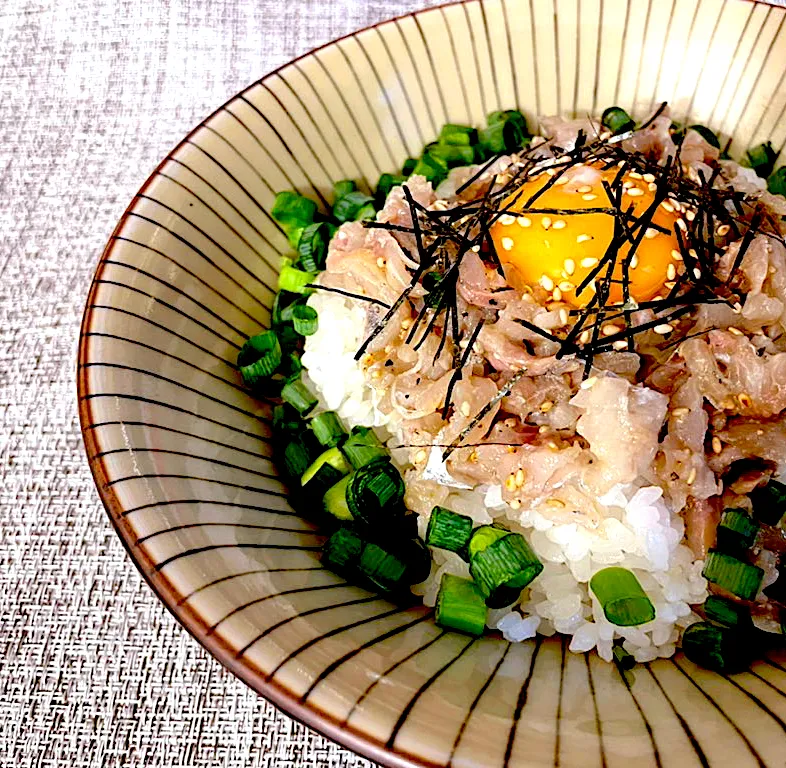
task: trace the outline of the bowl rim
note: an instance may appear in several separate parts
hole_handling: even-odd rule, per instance
[[[241,89],[199,122],[163,158],[134,195],[115,226],[99,258],[87,295],[79,332],[76,373],[77,406],[84,449],[93,480],[106,513],[130,560],[158,599],[179,624],[214,658],[226,669],[280,711],[342,747],[388,768],[444,768],[443,764],[433,762],[388,746],[382,741],[339,721],[313,704],[304,703],[298,696],[273,679],[268,679],[263,671],[249,659],[237,659],[231,648],[215,633],[208,634],[209,625],[194,608],[180,601],[180,594],[161,571],[156,570],[153,559],[134,543],[128,521],[122,514],[123,508],[112,486],[108,485],[108,473],[99,452],[98,440],[92,428],[92,401],[86,397],[89,391],[86,363],[89,357],[90,331],[93,321],[93,301],[104,269],[118,241],[116,236],[126,223],[137,200],[150,186],[173,155],[218,114],[242,95],[288,67],[334,45],[387,24],[453,6],[482,3],[486,0],[447,0],[436,5],[389,17],[330,40],[304,52],[271,70]],[[783,9],[775,0],[740,0],[745,2]]]

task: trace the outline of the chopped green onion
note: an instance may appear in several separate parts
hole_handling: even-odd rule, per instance
[[[716,595],[710,595],[705,601],[703,606],[706,617],[710,620],[731,627],[742,627],[750,624],[750,613],[748,608],[744,605],[736,603],[726,598]]]
[[[442,576],[436,604],[435,622],[443,628],[457,630],[471,635],[480,636],[485,632],[487,609],[484,598],[479,588],[473,581],[447,573]]]
[[[333,533],[323,546],[322,561],[328,568],[341,574],[352,573],[355,569],[360,559],[365,543],[361,537],[352,529],[347,527],[341,527]]]
[[[304,294],[288,294],[296,298],[280,310],[280,319],[282,324],[292,323],[294,311],[298,307],[303,305],[307,298]]]
[[[708,554],[702,574],[706,579],[738,597],[745,599],[752,600],[756,597],[763,578],[764,573],[762,569],[744,562],[732,556],[716,550],[710,550]]]
[[[287,234],[290,244],[296,248],[302,230],[312,222],[317,211],[317,205],[311,200],[291,191],[284,191],[277,194],[271,212],[272,217],[278,222]]]
[[[356,191],[357,187],[355,182],[352,180],[346,179],[348,180],[341,180],[335,183],[333,188],[334,202],[350,193]]]
[[[359,191],[352,191],[336,199],[333,206],[333,215],[339,222],[343,222],[355,220],[359,212],[366,206],[373,203],[373,199],[364,193]]]
[[[427,153],[430,157],[434,157],[444,162],[448,168],[470,165],[475,161],[475,152],[473,148],[469,146],[432,144],[428,146]]]
[[[312,460],[311,453],[304,439],[300,436],[295,435],[289,438],[284,446],[283,453],[283,462],[285,473],[292,480],[300,478],[310,465]]]
[[[315,416],[310,422],[310,426],[319,443],[327,448],[332,448],[338,445],[342,440],[346,434],[336,413],[332,411],[326,411]]]
[[[490,596],[501,586],[523,589],[541,573],[543,566],[522,535],[515,533],[508,533],[504,537],[497,539],[470,558],[470,572],[485,596]]]
[[[290,352],[285,354],[279,367],[278,373],[282,375],[284,379],[289,380],[297,377],[301,374],[303,367],[299,355],[295,352]]]
[[[491,112],[487,118],[487,128],[478,131],[478,141],[485,151],[491,154],[495,154],[514,151],[522,147],[530,135],[527,127],[526,120],[521,112],[517,110]]]
[[[328,246],[331,237],[330,226],[327,222],[314,222],[303,229],[297,248],[299,261],[305,271],[311,273],[320,271],[324,269]]]
[[[783,165],[768,177],[768,189],[770,193],[786,196],[786,165]]]
[[[299,334],[303,336],[313,335],[318,330],[318,316],[316,310],[309,306],[299,305],[292,310],[292,319],[294,330]]]
[[[281,362],[282,354],[280,343],[275,331],[269,330],[247,340],[239,352],[237,362],[240,373],[246,386],[252,387],[273,374]]]
[[[773,148],[771,142],[768,141],[748,150],[746,155],[741,164],[749,166],[761,177],[766,178],[772,173],[778,154]]]
[[[323,506],[326,512],[338,519],[346,521],[352,520],[352,515],[348,507],[346,500],[346,490],[350,475],[346,475],[327,490],[323,497]]]
[[[278,282],[278,287],[279,291],[288,291],[300,294],[307,292],[309,284],[313,282],[316,277],[314,273],[302,271],[289,265],[284,265],[279,273]]]
[[[708,622],[698,622],[689,626],[684,632],[682,638],[682,649],[689,660],[703,667],[723,673],[738,671],[747,667],[747,652],[744,636],[730,628],[717,626]]]
[[[351,470],[339,448],[332,448],[325,451],[319,455],[303,474],[301,480],[301,485],[305,486],[323,465],[330,466],[340,473],[336,481],[341,477],[349,473]]]
[[[727,509],[723,514],[717,529],[717,548],[731,554],[749,549],[753,544],[759,531],[760,527],[743,509]]]
[[[620,670],[624,671],[628,671],[634,668],[637,662],[633,656],[627,651],[626,651],[622,645],[615,645],[612,650],[614,660]]]
[[[371,428],[357,426],[353,428],[349,437],[345,442],[342,449],[353,468],[357,469],[375,460],[388,457],[388,452]]]
[[[291,321],[291,308],[293,303],[302,299],[302,294],[279,290],[275,295],[271,309],[271,325],[275,327]]]
[[[375,203],[378,208],[382,208],[389,194],[393,187],[403,184],[405,180],[404,175],[393,175],[389,173],[385,173],[380,176],[375,193]]]
[[[370,220],[375,220],[377,210],[372,198],[372,201],[361,207],[356,213],[354,219],[355,221]]]
[[[409,585],[418,584],[424,581],[429,577],[431,570],[431,554],[423,542],[416,536],[409,539],[404,539],[401,543],[396,545],[396,550],[406,563],[407,569],[405,576],[405,582]]]
[[[328,463],[323,463],[312,473],[310,473],[311,467],[306,471],[309,472],[308,481],[301,480],[303,492],[303,501],[315,506],[321,505],[328,490],[338,483],[342,478],[343,474],[340,470]]]
[[[705,126],[699,124],[696,124],[688,126],[688,130],[692,130],[698,133],[703,138],[705,142],[718,149],[720,149],[720,143],[716,134]]]
[[[620,626],[634,626],[646,623],[655,618],[655,609],[636,577],[631,571],[625,568],[613,566],[601,569],[590,580],[590,588],[600,603],[606,617],[611,623]]]
[[[469,516],[461,515],[439,506],[435,506],[431,514],[426,535],[426,543],[431,546],[440,548],[463,554],[466,552],[466,548],[472,535],[473,521]]]
[[[462,146],[470,147],[477,142],[477,131],[471,126],[447,123],[443,126],[438,137],[438,143],[443,145]]]
[[[299,434],[305,426],[298,412],[293,408],[287,404],[281,404],[274,407],[273,411],[272,422],[274,431],[286,436],[293,434]]]
[[[297,352],[302,341],[302,337],[296,333],[291,324],[285,324],[277,327],[278,338],[283,353]]]
[[[485,601],[488,608],[497,609],[510,606],[517,603],[521,595],[522,589],[520,588],[505,586],[501,586],[489,595]]]
[[[755,517],[763,523],[776,527],[786,511],[786,485],[778,481],[770,480],[766,486],[756,488],[748,495],[752,503]]]
[[[380,459],[363,466],[352,473],[347,490],[347,501],[354,518],[372,526],[382,521],[389,522],[390,515],[395,514],[404,497],[405,487],[401,475],[388,459]]]
[[[631,130],[635,127],[635,123],[629,114],[623,109],[617,106],[613,106],[606,109],[602,114],[601,122],[603,126],[616,135]]]
[[[484,525],[476,529],[471,536],[468,546],[468,554],[471,559],[484,550],[491,544],[509,534],[510,531],[494,526],[488,525]]]
[[[404,163],[402,167],[401,175],[406,178],[410,176],[414,171],[415,167],[417,166],[418,160],[417,158],[413,158],[409,157]]]
[[[396,591],[405,585],[405,577],[407,566],[403,559],[396,554],[390,552],[378,544],[369,541],[364,548],[361,555],[359,565],[359,571],[375,586],[386,592]]]
[[[431,182],[433,187],[438,186],[441,181],[446,177],[448,169],[447,162],[438,157],[425,153],[418,161],[412,171],[412,175],[421,175]]]
[[[317,404],[317,398],[310,391],[300,378],[288,381],[282,389],[281,396],[284,401],[291,405],[302,415],[308,414]]]

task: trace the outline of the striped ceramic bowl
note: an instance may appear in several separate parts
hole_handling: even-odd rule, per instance
[[[786,668],[773,658],[729,679],[698,669],[681,657],[642,665],[627,679],[595,656],[571,655],[558,639],[510,645],[496,638],[473,639],[438,629],[426,609],[401,609],[345,582],[319,565],[319,534],[292,512],[270,456],[268,411],[241,388],[232,362],[244,340],[267,326],[279,260],[288,244],[269,214],[275,192],[293,187],[326,205],[333,181],[348,177],[369,183],[420,151],[446,121],[480,124],[488,111],[519,106],[527,115],[584,114],[617,103],[642,118],[662,99],[671,102],[676,119],[702,122],[732,141],[732,153],[768,139],[779,149],[786,139],[786,9],[739,0],[474,0],[410,15],[357,33],[307,55],[256,82],[197,127],[152,175],[117,226],[98,267],[84,316],[79,357],[79,405],[90,464],[108,513],[137,567],[178,619],[220,662],[285,711],[348,747],[387,765],[460,767],[654,765],[783,765],[786,760]]]

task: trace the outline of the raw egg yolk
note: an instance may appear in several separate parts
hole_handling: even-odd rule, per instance
[[[575,168],[572,175],[565,174],[525,209],[526,202],[552,178],[546,171],[527,182],[508,197],[502,207],[508,209],[491,228],[491,236],[509,284],[521,290],[539,285],[554,297],[575,307],[585,306],[593,296],[594,285],[586,286],[578,297],[575,289],[604,256],[613,238],[615,219],[610,213],[534,213],[538,209],[575,210],[612,207],[601,181],[612,183],[618,171],[617,167],[606,170],[596,167],[599,177],[595,183],[585,183]],[[659,206],[651,221],[665,232],[649,226],[629,263],[629,289],[632,300],[642,302],[667,293],[683,266],[675,231],[680,215],[668,200]],[[629,171],[623,178],[622,208],[635,217],[641,217],[654,202],[654,177]],[[617,252],[615,268],[609,296],[611,302],[622,303],[623,263],[631,247],[627,239]],[[597,279],[605,275],[605,267],[597,275]]]

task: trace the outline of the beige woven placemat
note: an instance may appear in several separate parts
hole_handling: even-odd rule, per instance
[[[285,717],[226,672],[179,627],[143,583],[114,534],[96,495],[83,453],[75,403],[75,351],[83,304],[100,251],[129,200],[158,162],[200,119],[265,72],[318,44],[384,18],[436,2],[414,0],[2,0],[0,14],[0,768],[52,768],[259,766],[287,768],[371,766]]]

